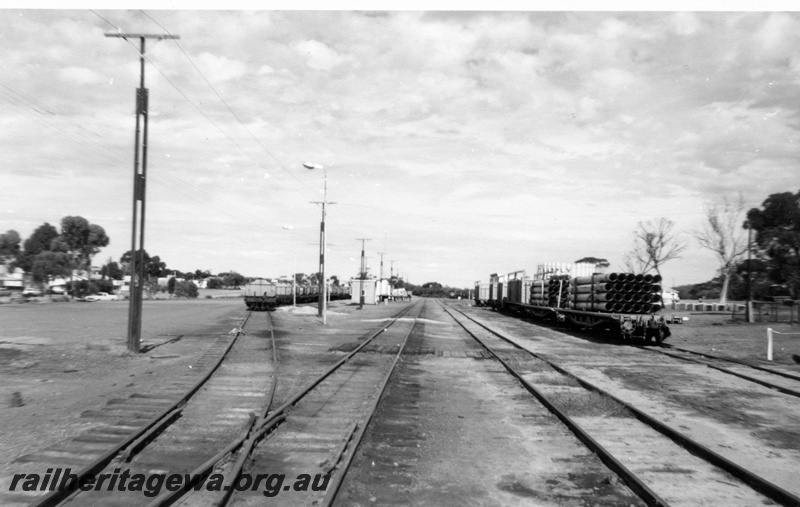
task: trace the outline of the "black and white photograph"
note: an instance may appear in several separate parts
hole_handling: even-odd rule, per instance
[[[0,7],[0,506],[22,506],[743,506],[800,504],[800,9],[784,1],[746,2],[405,2],[38,2]]]

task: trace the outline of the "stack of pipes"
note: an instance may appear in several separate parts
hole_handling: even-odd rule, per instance
[[[554,275],[547,279],[533,280],[531,288],[531,304],[560,308],[568,308],[570,292],[570,277],[567,275]]]
[[[658,283],[662,280],[659,275],[625,273],[609,273],[582,277],[573,278],[570,283],[569,307],[574,309],[621,313],[647,314],[660,310],[661,292],[662,288]]]

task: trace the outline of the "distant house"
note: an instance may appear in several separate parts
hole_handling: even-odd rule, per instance
[[[170,276],[166,277],[159,277],[157,280],[158,285],[163,286],[167,286],[171,278],[175,278],[176,282],[180,282],[184,281],[184,278],[177,277],[173,276]]]
[[[5,265],[0,265],[0,288],[22,290],[24,283],[24,272],[18,269],[11,273],[10,273]]]
[[[73,274],[71,279],[68,277],[56,277],[48,284],[50,288],[59,287],[66,290],[66,285],[71,281],[77,282],[89,280],[85,275],[85,271],[83,276],[76,271]]]

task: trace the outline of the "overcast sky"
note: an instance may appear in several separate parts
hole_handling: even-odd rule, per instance
[[[150,94],[146,250],[178,270],[238,271],[247,276],[274,276],[317,271],[320,211],[324,172],[303,169],[306,160],[327,168],[328,200],[328,273],[347,279],[359,272],[360,238],[367,238],[367,258],[376,275],[383,251],[386,276],[391,264],[413,283],[433,281],[466,287],[492,273],[534,269],[542,262],[571,262],[587,255],[606,258],[620,271],[637,222],[665,216],[674,222],[689,246],[683,257],[664,265],[665,285],[702,282],[716,274],[714,253],[701,249],[688,233],[703,223],[706,205],[742,193],[749,207],[759,206],[770,193],[800,190],[797,165],[800,93],[800,14],[776,12],[533,12],[98,10],[0,10],[1,233],[14,228],[25,239],[45,221],[58,226],[62,217],[76,214],[104,227],[112,242],[93,261],[98,266],[130,249],[135,93],[139,78],[138,42],[104,37],[104,32],[177,33],[181,40],[147,41],[146,85]]]

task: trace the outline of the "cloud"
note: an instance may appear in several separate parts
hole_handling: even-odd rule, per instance
[[[213,55],[207,52],[203,52],[197,57],[196,62],[206,77],[213,83],[218,83],[238,79],[246,75],[247,71],[247,67],[243,62],[222,56]]]
[[[306,65],[315,70],[324,70],[328,71],[337,66],[347,62],[353,61],[345,55],[340,54],[323,43],[315,40],[306,40],[295,44],[296,51],[302,55],[306,61]]]
[[[59,70],[59,78],[62,80],[74,85],[96,84],[103,83],[107,80],[105,77],[90,69],[77,67],[67,67]]]

